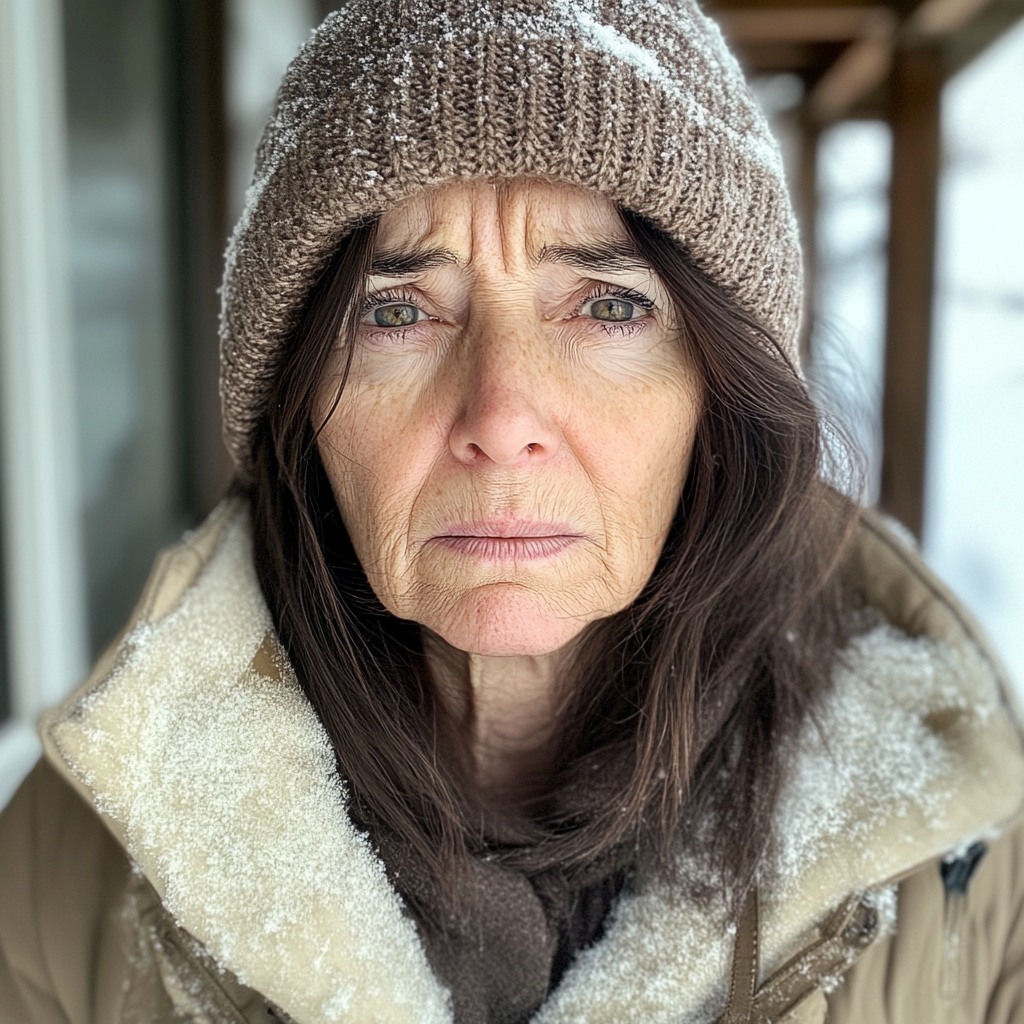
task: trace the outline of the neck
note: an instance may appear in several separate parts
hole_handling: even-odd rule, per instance
[[[539,793],[555,765],[559,735],[560,716],[566,693],[561,681],[570,645],[550,654],[535,656],[492,657],[462,652],[431,632],[424,629],[424,649],[438,699],[453,724],[467,754],[472,780],[484,797],[498,804],[519,802]]]

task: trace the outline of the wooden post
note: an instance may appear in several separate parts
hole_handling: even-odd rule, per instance
[[[920,538],[923,522],[935,242],[937,190],[940,165],[940,101],[944,75],[941,54],[936,48],[899,51],[893,65],[891,122],[893,131],[885,372],[882,418],[883,447],[880,506]]]
[[[800,142],[800,157],[798,185],[798,207],[804,268],[804,304],[800,343],[800,358],[805,373],[809,372],[813,356],[811,347],[816,315],[816,292],[817,250],[816,239],[818,204],[818,162],[820,127],[805,111],[799,120]]]
[[[218,387],[219,359],[218,334],[219,300],[217,290],[221,280],[227,235],[227,129],[224,69],[226,0],[178,0],[171,5],[175,43],[174,124],[180,187],[177,212],[177,257],[179,288],[181,401],[184,431],[182,453],[185,500],[193,519],[203,516],[223,495],[232,474],[231,462],[221,438],[221,417]]]

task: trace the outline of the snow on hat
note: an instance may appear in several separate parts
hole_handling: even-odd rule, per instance
[[[287,70],[257,152],[254,182],[227,252],[221,320],[221,389],[225,440],[243,480],[249,479],[254,429],[264,412],[289,333],[295,328],[314,283],[342,239],[356,225],[421,189],[455,178],[537,175],[591,188],[654,222],[689,250],[698,265],[774,334],[795,365],[802,284],[799,244],[777,144],[718,28],[691,0],[350,0],[315,32]]]

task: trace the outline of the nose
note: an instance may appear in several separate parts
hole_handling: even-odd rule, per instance
[[[496,465],[513,468],[538,467],[554,457],[561,443],[561,434],[550,414],[552,380],[549,369],[545,380],[545,358],[527,339],[504,334],[487,338],[478,336],[471,341],[472,353],[467,370],[462,410],[450,433],[449,446],[455,457],[466,465]]]

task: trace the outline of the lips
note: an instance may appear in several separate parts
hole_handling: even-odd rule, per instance
[[[519,562],[554,557],[584,538],[584,534],[570,524],[527,520],[503,519],[478,522],[447,524],[441,532],[430,538],[430,542],[458,554],[482,561],[497,562]]]

